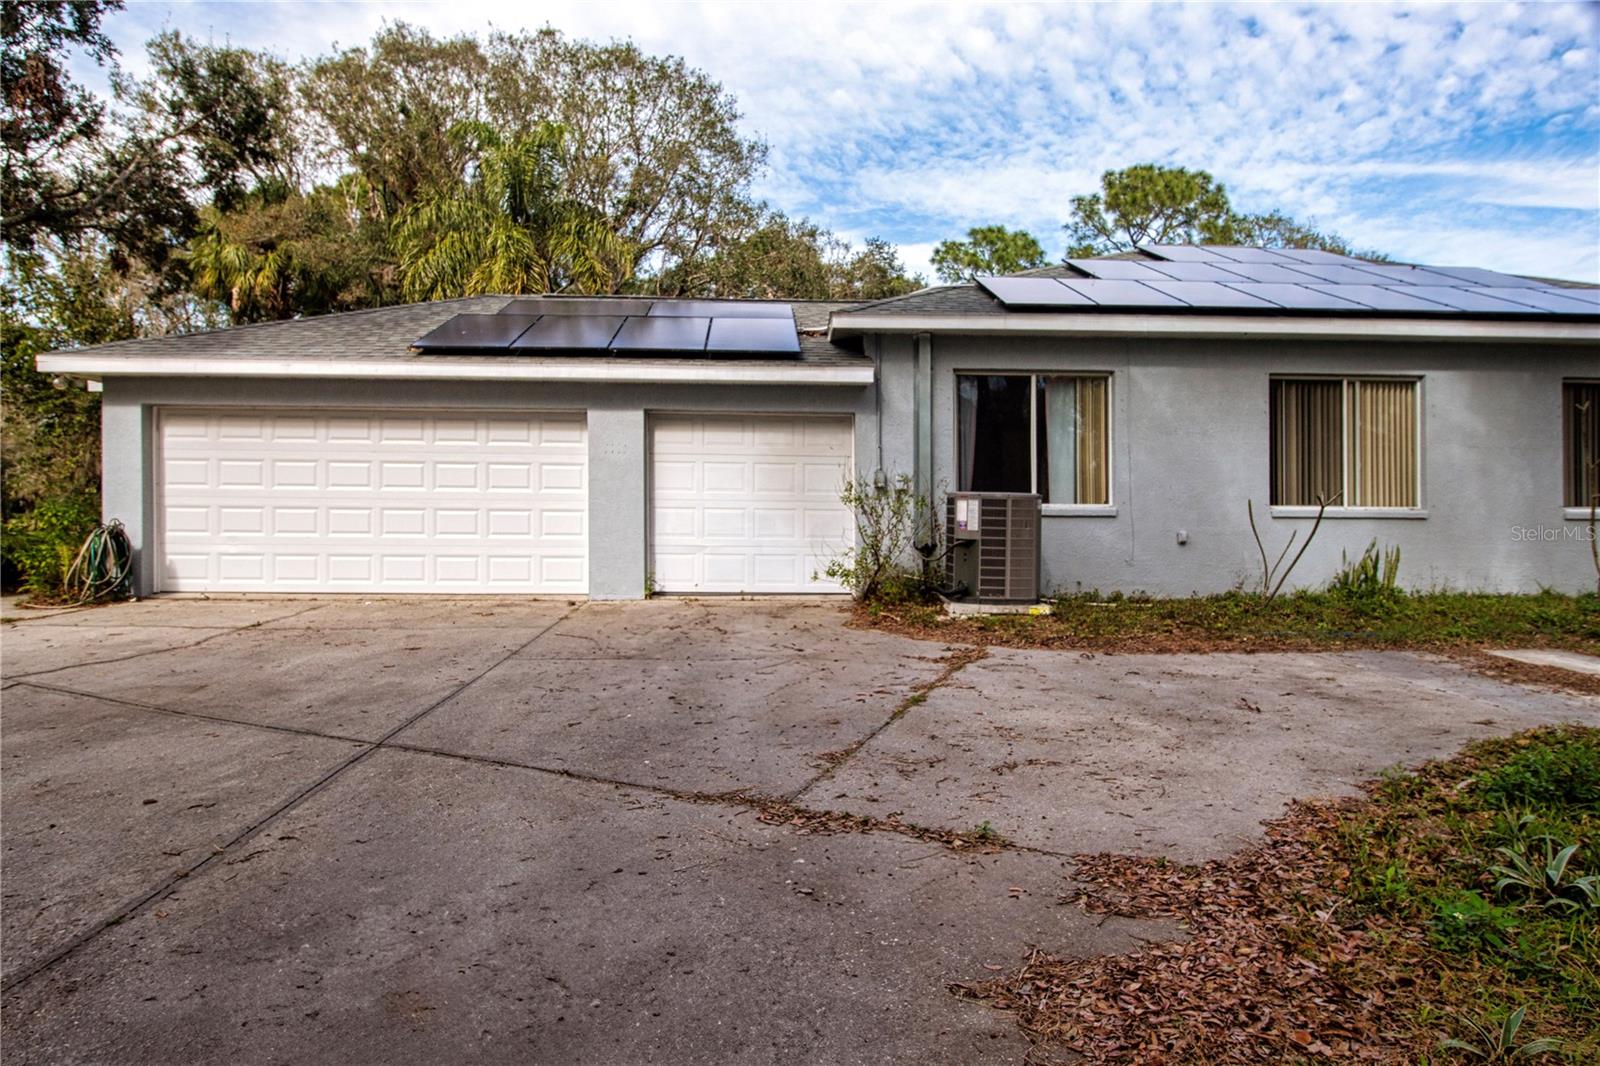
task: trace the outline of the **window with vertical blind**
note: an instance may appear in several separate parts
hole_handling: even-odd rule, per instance
[[[1110,503],[1110,469],[1109,379],[1102,375],[958,375],[958,488],[963,491],[1036,492],[1050,505],[1106,506]]]
[[[1419,383],[1412,379],[1370,378],[1273,378],[1270,388],[1271,504],[1278,507],[1316,507],[1326,502],[1330,508],[1415,509],[1420,507],[1420,462]]]
[[[1564,503],[1569,508],[1589,508],[1600,498],[1600,381],[1568,381],[1563,383]]]

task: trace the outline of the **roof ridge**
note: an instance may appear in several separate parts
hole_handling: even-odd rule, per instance
[[[857,303],[849,308],[850,312],[860,311],[892,304],[903,301],[932,292],[947,291],[953,289],[978,288],[975,283],[966,282],[941,285],[930,285],[911,292],[871,301]]]

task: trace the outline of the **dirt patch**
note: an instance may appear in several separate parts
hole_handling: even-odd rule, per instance
[[[1498,680],[1557,691],[1600,696],[1600,677],[1557,667],[1527,663],[1492,655],[1481,649],[1469,649],[1449,654],[1449,658],[1467,668]]]

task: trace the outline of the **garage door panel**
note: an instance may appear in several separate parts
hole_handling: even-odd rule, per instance
[[[656,587],[667,592],[838,592],[842,586],[817,575],[829,559],[848,544],[853,526],[838,496],[852,471],[853,425],[849,417],[661,416],[652,420],[651,563]]]
[[[380,416],[357,412],[294,413],[162,411],[161,416],[161,588],[171,591],[476,591],[581,593],[587,589],[587,493],[585,423],[570,416]]]

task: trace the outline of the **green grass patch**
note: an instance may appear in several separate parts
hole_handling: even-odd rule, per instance
[[[937,631],[941,638],[1020,646],[1101,647],[1109,649],[1194,650],[1237,648],[1309,648],[1333,646],[1434,649],[1481,647],[1547,647],[1600,653],[1600,597],[1547,592],[1531,595],[1497,595],[1448,592],[1362,596],[1327,591],[1295,593],[1270,601],[1242,593],[1174,599],[1149,599],[1085,595],[1054,599],[1051,615],[1003,615],[950,619],[935,607],[904,606],[867,611],[867,617],[884,626]]]

